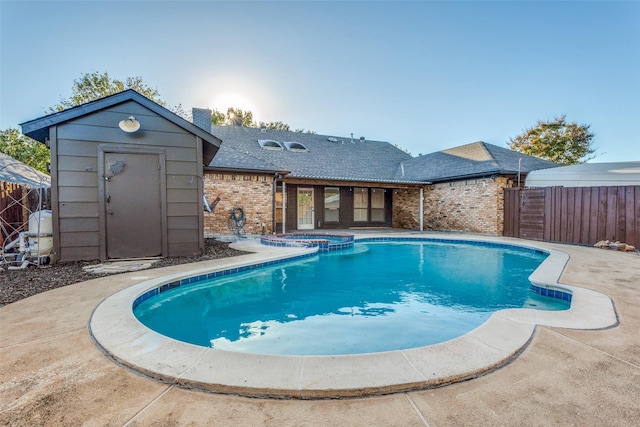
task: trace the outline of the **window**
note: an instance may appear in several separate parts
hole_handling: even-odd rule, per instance
[[[281,151],[283,150],[283,146],[277,141],[273,140],[258,140],[259,145],[264,149],[269,150],[276,150]]]
[[[324,222],[339,222],[340,204],[340,189],[336,187],[326,187],[324,190]]]
[[[282,188],[283,187],[279,186],[276,188],[275,201],[275,211],[276,223],[282,223],[283,221],[283,195]]]
[[[281,143],[287,148],[287,150],[295,152],[307,152],[308,148],[303,144],[299,142],[285,142]]]
[[[385,222],[384,196],[385,189],[375,189],[375,188],[371,190],[371,222]]]
[[[353,188],[354,210],[354,222],[366,222],[368,219],[368,188]]]

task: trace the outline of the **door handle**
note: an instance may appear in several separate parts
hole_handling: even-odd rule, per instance
[[[107,214],[112,215],[113,215],[113,211],[109,210],[107,210]]]
[[[109,203],[110,203],[110,194],[107,194],[106,197],[106,202]]]

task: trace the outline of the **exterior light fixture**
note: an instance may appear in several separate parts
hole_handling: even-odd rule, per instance
[[[134,116],[130,116],[129,118],[119,121],[119,128],[125,132],[130,133],[136,132],[140,127],[140,122],[136,120]]]

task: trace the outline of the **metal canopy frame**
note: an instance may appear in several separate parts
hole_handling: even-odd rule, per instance
[[[28,230],[29,218],[35,213],[41,213],[46,206],[43,199],[46,199],[45,194],[50,188],[50,179],[47,175],[43,174],[16,160],[9,157],[0,168],[0,181],[12,185],[9,190],[2,189],[2,198],[7,202],[0,210],[0,236],[1,240],[0,263],[0,268],[17,269],[33,265],[40,266],[50,263],[49,254],[42,255],[38,246],[37,253],[32,255],[31,251],[36,245],[35,241],[29,242],[29,238],[34,239],[52,236],[40,234],[41,218],[38,218],[38,230]],[[15,212],[19,212],[20,221],[15,220]],[[18,195],[16,190],[20,190]]]

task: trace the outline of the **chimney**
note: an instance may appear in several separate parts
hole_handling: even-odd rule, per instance
[[[210,109],[194,108],[192,110],[192,116],[193,124],[198,127],[210,133],[212,129],[212,124],[211,120],[212,116],[212,112]]]

